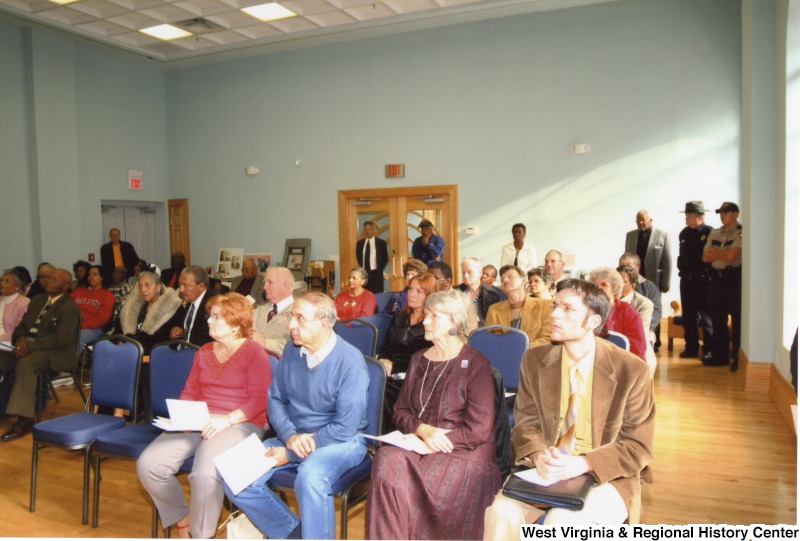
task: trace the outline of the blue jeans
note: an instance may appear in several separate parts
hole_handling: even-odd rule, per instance
[[[229,499],[244,512],[256,527],[270,539],[284,539],[300,524],[300,520],[279,497],[267,485],[274,472],[281,469],[296,468],[297,474],[294,488],[301,516],[307,518],[301,522],[303,539],[334,539],[336,533],[335,524],[335,509],[331,488],[344,472],[361,463],[366,454],[366,446],[361,435],[349,441],[319,448],[305,458],[270,471],[235,497],[226,485],[224,490]],[[264,447],[284,447],[284,442],[274,438],[264,442]],[[288,452],[288,456],[296,458],[292,453]]]

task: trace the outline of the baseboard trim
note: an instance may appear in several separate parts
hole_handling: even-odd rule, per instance
[[[794,389],[790,383],[785,380],[775,367],[771,364],[771,373],[769,394],[787,424],[795,435],[797,434],[791,410],[791,406],[797,404],[797,397]]]
[[[737,373],[737,379],[742,382],[746,391],[751,392],[760,392],[769,393],[771,376],[771,364],[761,363],[751,363],[744,351],[740,349],[739,354],[739,369]]]

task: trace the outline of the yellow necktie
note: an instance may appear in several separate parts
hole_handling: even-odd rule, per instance
[[[581,394],[583,389],[583,378],[578,368],[577,364],[571,363],[569,369],[570,393],[567,410],[561,432],[556,446],[562,453],[569,454],[573,453],[574,448]]]

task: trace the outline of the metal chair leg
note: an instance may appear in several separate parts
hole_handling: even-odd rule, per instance
[[[100,474],[100,465],[101,461],[99,456],[94,456],[93,458],[95,474],[94,483],[93,499],[92,522],[92,528],[98,528],[99,506]]]
[[[30,495],[29,512],[35,512],[35,508],[37,484],[38,464],[38,454],[39,448],[38,444],[34,439],[33,446],[32,456],[31,479]]]
[[[94,444],[90,444],[85,447],[84,464],[83,494],[82,524],[86,525],[90,522],[88,516],[89,512],[89,498],[90,476],[90,472],[91,450]]]

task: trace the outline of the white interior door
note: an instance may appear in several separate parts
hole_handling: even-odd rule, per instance
[[[158,255],[158,248],[156,230],[156,220],[157,210],[155,206],[138,203],[133,203],[129,205],[110,205],[106,204],[102,206],[103,227],[105,242],[108,242],[108,231],[113,228],[119,229],[121,233],[121,239],[132,244],[140,258],[148,262],[163,266],[157,261]]]

